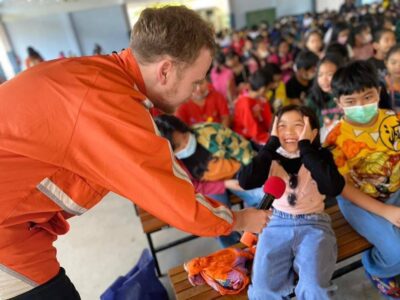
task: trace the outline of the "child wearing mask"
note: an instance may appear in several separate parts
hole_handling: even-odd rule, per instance
[[[273,213],[269,223],[259,236],[253,267],[252,283],[248,291],[249,299],[256,300],[262,299],[269,300],[288,299],[288,295],[292,292],[294,283],[294,272],[298,273],[299,279],[295,291],[297,299],[304,300],[314,299],[323,300],[329,299],[328,292],[337,257],[336,239],[332,229],[330,217],[324,211],[324,201],[326,196],[335,196],[341,193],[344,185],[344,179],[338,172],[330,152],[321,147],[318,135],[319,124],[315,115],[311,109],[305,106],[289,105],[277,112],[269,142],[258,154],[249,165],[243,167],[239,175],[239,185],[245,189],[255,188],[262,185],[269,176],[278,176],[286,182],[286,190],[282,197],[273,201]]]
[[[230,207],[229,197],[227,193],[228,189],[240,198],[249,206],[256,206],[263,196],[262,188],[246,191],[240,188],[236,179],[236,175],[242,165],[249,164],[254,154],[251,143],[231,130],[217,123],[200,123],[190,128],[183,122],[174,116],[168,115],[162,115],[155,118],[156,124],[162,136],[166,138],[170,143],[175,155],[183,164],[189,173],[191,178],[201,183],[224,182],[226,189],[217,193],[209,194],[210,197]],[[222,236],[218,238],[224,248],[239,242],[240,236],[237,232],[234,232],[227,236]]]
[[[319,59],[317,55],[310,51],[301,51],[296,58],[294,68],[294,74],[292,78],[288,81],[286,85],[287,95],[291,104],[304,104],[307,95],[311,86],[313,78],[314,78],[317,64]]]
[[[400,217],[400,119],[390,110],[378,109],[379,95],[379,84],[376,69],[367,62],[357,61],[337,70],[332,79],[332,90],[338,104],[344,111],[344,117],[329,134],[326,140],[326,144],[332,152],[337,166],[340,172],[346,178],[346,184],[341,196],[337,197],[339,206],[345,218],[357,232],[368,240],[374,246],[363,254],[362,260],[367,276],[371,281],[385,296],[399,298],[400,294],[399,278],[400,274]]]

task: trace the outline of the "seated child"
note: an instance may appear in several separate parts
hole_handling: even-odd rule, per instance
[[[294,283],[294,271],[298,274],[299,280],[295,289],[297,299],[307,300],[312,299],[328,299],[328,289],[331,277],[334,271],[337,257],[336,239],[332,229],[330,217],[324,211],[324,201],[326,196],[335,196],[341,193],[344,186],[344,179],[338,172],[330,152],[321,146],[318,134],[319,125],[316,116],[310,108],[303,106],[289,105],[278,111],[275,118],[270,140],[249,165],[243,167],[239,175],[239,183],[242,188],[247,189],[258,187],[262,185],[268,176],[280,176],[286,183],[286,189],[283,196],[273,202],[273,213],[269,223],[259,236],[253,268],[252,283],[248,292],[249,299],[263,299],[267,300],[284,299],[291,293]]]
[[[400,297],[399,275],[400,271],[400,161],[400,119],[390,110],[378,109],[379,95],[379,85],[378,78],[375,68],[366,62],[357,61],[337,70],[332,80],[332,89],[339,105],[344,111],[344,117],[329,134],[326,140],[326,144],[331,150],[340,172],[346,178],[346,184],[342,194],[338,198],[338,204],[344,216],[354,229],[372,244],[373,248],[363,253],[362,261],[367,275],[373,283],[383,294],[396,298]]]

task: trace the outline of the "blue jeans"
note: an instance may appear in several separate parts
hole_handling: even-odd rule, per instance
[[[392,277],[400,274],[400,229],[385,219],[375,214],[369,212],[352,203],[339,195],[337,198],[339,206],[345,218],[356,231],[370,242],[375,247],[364,252],[362,259],[363,264],[367,272],[378,277]],[[385,203],[400,207],[400,189],[390,197]]]
[[[258,205],[262,198],[264,194],[262,188],[258,188],[244,191],[229,190],[243,200],[247,206],[254,207]],[[241,235],[237,232],[232,232],[230,235],[217,237],[221,244],[223,248],[228,247],[233,245],[239,242]],[[230,204],[228,192],[223,194],[213,194],[208,196],[224,204],[229,207],[231,207],[231,202]]]
[[[274,209],[272,217],[268,225],[260,234],[253,266],[252,281],[248,291],[249,299],[263,299],[267,300],[284,299],[292,292],[294,284],[294,271],[298,274],[299,280],[295,290],[297,299],[312,300],[320,300],[329,299],[327,288],[330,286],[330,280],[334,271],[337,258],[336,238],[332,229],[329,215],[324,213],[318,214],[292,215]]]

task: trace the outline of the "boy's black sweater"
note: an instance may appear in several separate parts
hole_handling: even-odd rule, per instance
[[[243,166],[239,173],[238,177],[240,186],[244,189],[252,189],[262,186],[267,178],[271,167],[272,160],[278,161],[288,174],[297,174],[302,164],[310,171],[312,177],[317,183],[318,189],[321,194],[329,196],[336,196],[340,194],[344,188],[345,182],[344,178],[338,171],[330,151],[322,147],[311,144],[309,140],[305,140],[299,141],[300,157],[292,159],[286,158],[275,152],[280,146],[279,139],[275,136],[271,136],[268,142],[253,159],[249,165]]]

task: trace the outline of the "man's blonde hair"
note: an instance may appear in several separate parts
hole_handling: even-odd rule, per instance
[[[132,30],[130,46],[139,62],[144,63],[150,63],[165,55],[172,57],[177,63],[189,64],[194,62],[199,55],[201,49],[204,47],[214,54],[215,49],[214,32],[210,25],[202,19],[195,11],[191,10],[184,6],[166,6],[161,8],[147,8],[143,10],[138,20]]]

